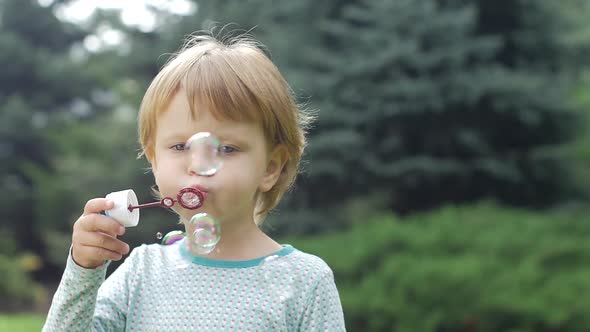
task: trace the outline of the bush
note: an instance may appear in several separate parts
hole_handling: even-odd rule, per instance
[[[23,253],[18,254],[13,234],[10,230],[0,229],[3,233],[8,235],[4,239],[0,244],[0,274],[2,280],[0,283],[0,311],[25,310],[30,310],[36,301],[38,296],[42,296],[42,290],[32,280],[29,272],[38,268],[38,257],[34,255]]]
[[[20,260],[0,254],[0,274],[2,277],[2,281],[0,284],[0,311],[29,310],[36,304],[38,295],[40,295],[40,288],[31,279],[28,273],[24,270]]]
[[[434,331],[438,332],[461,331],[590,331],[590,320],[586,314],[590,301],[585,295],[590,292],[590,266],[584,263],[590,261],[590,223],[571,213],[539,213],[501,209],[488,204],[472,207],[449,207],[431,213],[415,215],[402,219],[391,217],[378,218],[356,226],[348,232],[326,236],[291,241],[296,247],[323,257],[333,269],[341,295],[348,331]]]

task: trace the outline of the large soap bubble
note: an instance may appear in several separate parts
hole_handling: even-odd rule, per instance
[[[207,176],[213,175],[222,167],[222,161],[220,153],[220,141],[215,136],[208,132],[200,132],[190,137],[185,144],[184,148],[190,152],[190,159],[191,157],[190,166],[191,170],[197,174]]]

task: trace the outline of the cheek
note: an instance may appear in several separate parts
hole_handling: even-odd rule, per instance
[[[166,187],[170,185],[170,181],[172,170],[173,165],[171,165],[164,160],[158,160],[156,166],[152,168],[152,174],[153,172],[155,182],[161,190]]]
[[[152,174],[154,178],[155,183],[158,185],[159,185],[158,181],[159,175],[159,168],[154,165],[156,164],[152,164],[151,169]]]
[[[237,158],[233,160],[226,162],[222,165],[221,171],[226,183],[229,181],[230,182],[240,186],[241,187],[247,186],[252,183],[256,183],[261,174],[261,168],[252,158],[248,157],[241,158]]]
[[[256,185],[254,180],[256,175],[251,168],[240,165],[235,166],[230,163],[224,163],[223,167],[216,175],[211,178],[213,186],[221,193],[225,196],[232,196],[234,200],[236,195],[242,196],[255,189]]]

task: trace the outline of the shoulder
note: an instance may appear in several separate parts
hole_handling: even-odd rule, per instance
[[[129,257],[125,260],[134,265],[147,265],[154,266],[164,262],[176,255],[178,255],[178,244],[170,245],[162,245],[156,243],[152,244],[142,244],[132,250]]]
[[[143,259],[147,256],[151,256],[158,255],[158,254],[160,250],[159,245],[155,244],[142,244],[138,246],[134,248],[133,248],[129,256],[129,259],[134,259],[139,260]]]
[[[112,279],[122,279],[133,283],[137,285],[154,283],[173,266],[179,265],[179,251],[177,246],[170,245],[166,246],[158,244],[143,244],[134,248],[124,262],[113,273],[107,280]]]
[[[300,301],[298,303],[301,310],[315,310],[318,306],[323,308],[336,307],[341,307],[338,292],[335,281],[333,271],[323,259],[315,255],[298,250],[294,250],[289,256],[292,263],[294,274],[295,274],[294,281],[297,286],[297,290]]]
[[[291,264],[293,265],[294,270],[313,283],[317,283],[323,280],[333,280],[333,271],[323,259],[317,256],[294,248],[293,252],[287,255]]]
[[[345,331],[344,321],[342,307],[339,294],[335,282],[332,270],[324,260],[317,256],[297,250],[293,251],[293,260],[297,261],[302,270],[299,275],[300,279],[299,283],[300,287],[300,299],[295,301],[297,322],[298,329],[303,331]]]
[[[153,244],[145,244],[145,243],[138,246],[133,249],[130,255],[132,256],[137,255],[137,256],[150,255],[156,254],[161,251],[161,250],[163,246],[155,243]]]

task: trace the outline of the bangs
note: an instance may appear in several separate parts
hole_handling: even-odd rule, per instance
[[[209,111],[218,120],[224,120],[260,122],[264,122],[264,107],[256,92],[240,77],[241,73],[234,71],[234,65],[223,56],[213,56],[213,52],[219,52],[219,50],[212,50],[203,55],[200,60],[188,69],[181,78],[180,83],[176,90],[182,89],[186,92],[193,119],[198,113],[201,107]]]

